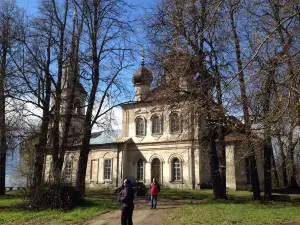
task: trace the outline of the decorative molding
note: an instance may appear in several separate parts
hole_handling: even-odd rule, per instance
[[[183,160],[182,154],[178,153],[173,153],[175,154],[171,154],[168,159],[168,163],[171,163],[174,158],[178,158],[182,164],[183,162],[184,164],[184,158]]]
[[[149,158],[148,162],[151,163],[152,163],[152,161],[156,158],[158,158],[160,161],[160,163],[165,163],[165,162],[162,156],[159,155],[155,153],[156,154],[154,154]]]
[[[163,108],[161,107],[154,107],[149,111],[152,113],[158,112],[162,112],[163,110]]]
[[[133,113],[136,115],[145,114],[147,114],[148,113],[146,109],[139,109]]]

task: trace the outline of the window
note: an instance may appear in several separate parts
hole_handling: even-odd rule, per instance
[[[91,172],[90,177],[91,181],[97,181],[98,169],[98,160],[94,159],[91,161]]]
[[[68,180],[70,180],[72,175],[72,162],[69,158],[66,162],[65,167],[65,178]]]
[[[180,132],[180,122],[179,115],[176,113],[171,113],[169,117],[170,129],[170,131],[171,133]]]
[[[111,180],[111,170],[112,168],[111,169],[112,164],[111,166],[112,162],[111,164],[112,160],[110,159],[106,160],[104,160],[104,179],[107,180]]]
[[[145,135],[145,122],[143,118],[140,117],[136,119],[136,135]]]
[[[140,158],[137,162],[137,180],[143,180],[143,169],[144,171],[143,166],[143,160],[141,159]]]
[[[174,158],[172,161],[172,176],[173,174],[172,179],[174,181],[180,181],[181,179],[181,166],[180,162],[178,158]]]
[[[155,115],[152,117],[152,133],[155,134],[160,134],[161,132],[161,120],[159,116]]]

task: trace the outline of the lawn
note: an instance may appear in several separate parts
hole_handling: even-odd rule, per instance
[[[108,198],[104,199],[96,197],[87,197],[87,203],[80,207],[75,208],[69,211],[57,210],[38,210],[40,211],[29,210],[23,207],[22,208],[23,199],[15,193],[10,194],[9,191],[6,196],[0,196],[0,224],[42,224],[46,222],[49,224],[77,224],[87,219],[113,209],[118,209],[118,203],[113,200]]]
[[[248,225],[273,224],[295,220],[300,220],[300,206],[299,202],[263,202],[251,201],[251,193],[246,191],[229,191],[228,194],[229,200],[215,201],[211,199],[212,194],[211,190],[197,191],[186,191],[170,190],[161,191],[163,196],[175,196],[177,193],[177,198],[183,197],[185,198],[200,199],[204,200],[193,204],[186,204],[173,210],[168,216],[164,224],[169,225],[175,224],[180,225],[196,225],[200,224],[211,225],[243,224]],[[201,193],[199,198],[197,197],[197,193]]]
[[[190,204],[183,205],[178,208],[170,210],[166,220],[162,220],[165,225],[192,225],[205,224],[209,225],[242,224],[254,225],[265,224],[273,224],[295,220],[300,220],[300,202],[260,202],[251,200],[251,193],[246,191],[228,191],[229,200],[217,201],[212,200],[212,190],[188,190],[170,189],[162,188],[160,193],[159,199],[170,199],[174,200],[185,199],[191,199]],[[104,189],[95,191],[91,190],[87,191],[87,204],[69,211],[57,210],[47,210],[33,211],[22,207],[23,199],[17,192],[10,192],[5,196],[0,196],[0,224],[30,224],[34,225],[41,224],[77,224],[107,211],[113,210],[119,208],[112,189]],[[148,196],[138,198],[148,198]]]

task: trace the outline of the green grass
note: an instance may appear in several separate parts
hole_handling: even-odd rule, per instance
[[[249,225],[272,224],[288,221],[296,220],[300,220],[300,202],[265,202],[251,201],[251,193],[247,191],[228,191],[229,200],[217,201],[212,200],[212,190],[186,190],[162,188],[160,194],[160,199],[192,199],[191,204],[185,204],[178,208],[170,210],[165,221],[165,225],[188,225],[205,224],[210,225],[245,224]],[[19,192],[10,192],[5,196],[0,196],[0,224],[29,224],[33,225],[42,224],[77,224],[105,212],[118,208],[118,204],[111,189],[103,189],[99,190],[91,190],[87,191],[87,203],[70,211],[56,210],[41,210],[37,211],[28,209],[22,207],[23,199]]]
[[[160,193],[159,194],[160,198],[173,199],[173,200],[186,199],[194,199],[196,200],[209,199],[213,197],[212,190],[208,189],[196,190],[173,189],[166,188],[162,188]],[[241,200],[250,200],[252,196],[250,192],[248,191],[234,191],[230,190],[227,192],[229,200],[230,199],[238,197]]]
[[[192,197],[192,198],[200,192],[200,197],[195,199],[202,199],[204,200],[194,204],[186,204],[172,211],[168,216],[165,225],[173,224],[184,225],[194,225],[199,224],[212,225],[219,224],[217,225],[238,224],[251,225],[272,224],[300,219],[300,204],[296,202],[265,202],[251,201],[251,193],[246,191],[229,191],[228,194],[229,200],[223,200],[215,201],[211,199],[212,195],[212,191],[210,190],[199,191],[195,190],[191,190],[180,192],[177,190],[167,190],[162,193],[164,196],[177,194],[186,197],[184,198]]]
[[[77,224],[89,218],[93,217],[110,210],[118,208],[118,203],[110,199],[106,199],[91,197],[87,197],[87,201],[85,205],[78,207],[68,211],[58,210],[31,210],[22,206],[23,200],[20,196],[7,195],[0,197],[0,224],[7,224],[11,225],[16,224],[44,224],[42,223],[51,224]]]

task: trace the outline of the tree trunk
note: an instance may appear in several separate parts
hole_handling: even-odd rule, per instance
[[[281,139],[280,135],[277,136],[277,137],[279,148],[281,159],[281,167],[282,171],[283,183],[284,187],[287,187],[288,185],[288,179],[286,167],[286,157],[284,151],[284,144],[282,140]]]
[[[271,132],[271,128],[272,124],[269,121],[270,111],[271,97],[272,99],[271,92],[274,82],[275,70],[273,67],[273,63],[272,57],[271,59],[268,66],[269,67],[266,72],[266,78],[265,83],[263,89],[263,108],[264,124],[265,128],[264,137],[264,171],[264,199],[267,200],[271,200],[272,198],[272,172],[271,159],[273,151],[272,145]]]
[[[271,162],[271,158],[273,150],[272,147],[271,137],[269,135],[264,145],[264,199],[270,201],[268,200],[272,200],[272,183]]]
[[[214,48],[212,48],[212,51],[214,59],[215,64],[214,69],[216,76],[216,81],[217,99],[217,103],[221,113],[220,113],[219,117],[221,118],[218,127],[219,151],[220,155],[219,155],[220,175],[220,181],[221,185],[220,190],[222,194],[226,198],[227,198],[226,187],[226,155],[225,134],[225,127],[221,124],[223,124],[223,119],[225,119],[223,113],[222,89],[221,80],[221,76],[218,65],[218,59],[217,54]]]
[[[224,194],[223,188],[221,182],[221,178],[219,166],[219,161],[217,153],[216,142],[215,143],[216,137],[216,135],[213,131],[209,137],[210,146],[209,150],[210,164],[210,168],[212,179],[212,184],[214,199],[226,199],[226,190]]]
[[[274,172],[274,176],[275,180],[274,179],[275,185],[275,187],[279,187],[280,186],[279,184],[279,180],[277,168],[275,159],[273,150],[271,153],[271,157],[272,171]]]
[[[47,61],[44,69],[45,73],[45,86],[42,87],[43,93],[45,93],[45,96],[41,101],[43,105],[43,111],[42,122],[40,131],[39,136],[39,140],[35,150],[34,170],[33,181],[33,186],[37,187],[41,185],[43,181],[43,170],[46,150],[48,133],[50,121],[50,111],[51,85],[51,75],[50,73],[51,55],[52,29],[53,21],[51,16],[49,31],[50,34],[47,45]],[[41,98],[41,96],[38,97]]]
[[[61,134],[59,128],[61,120],[61,114],[62,92],[62,86],[63,64],[63,56],[65,53],[65,32],[66,24],[68,9],[69,5],[67,0],[65,3],[65,8],[63,21],[62,22],[57,14],[55,2],[53,2],[54,6],[54,12],[59,29],[59,42],[58,65],[58,74],[56,87],[55,94],[56,92],[55,101],[54,118],[52,134],[52,155],[53,175],[54,183],[59,184],[61,179],[61,174],[62,166],[64,159],[64,155],[61,154],[60,142],[61,140],[60,138]],[[65,115],[66,117],[69,115]]]
[[[6,162],[7,144],[6,139],[6,130],[5,109],[5,104],[4,81],[6,73],[6,67],[7,47],[7,42],[5,39],[5,33],[4,35],[4,40],[2,44],[2,47],[1,52],[2,50],[0,73],[0,195],[4,195],[5,193],[5,182]]]
[[[293,133],[292,130],[294,128],[290,127],[291,130],[288,137],[288,143],[287,158],[286,156],[287,161],[287,165],[288,179],[288,183],[289,187],[293,188],[297,188],[298,186],[296,176],[296,167],[294,157],[294,151],[296,144],[297,143],[293,143],[292,138]],[[293,124],[294,123],[291,123],[291,127]]]
[[[234,39],[235,47],[235,51],[237,59],[237,63],[239,76],[239,80],[241,95],[243,111],[244,116],[246,133],[248,137],[249,151],[249,156],[251,168],[252,187],[253,195],[253,200],[257,200],[261,199],[260,190],[259,177],[258,177],[256,161],[255,153],[253,143],[251,143],[251,124],[249,111],[248,102],[246,91],[246,87],[244,79],[243,67],[241,58],[241,54],[240,45],[238,37],[234,20],[234,15],[232,10],[231,9],[230,16],[231,26]]]
[[[286,56],[287,68],[288,76],[292,78],[294,76],[294,69],[292,59],[290,55],[290,50],[293,37],[288,33],[284,32],[284,28],[282,23],[281,25],[281,11],[280,13],[281,5],[276,1],[270,1],[269,3],[273,13],[272,17],[278,25],[278,29],[279,39],[285,58]],[[288,135],[288,139],[287,160],[286,164],[287,168],[288,180],[288,185],[291,187],[298,187],[296,176],[296,167],[294,157],[294,149],[297,143],[293,143],[293,139],[294,123],[295,116],[293,112],[291,112],[292,116],[291,117],[290,130]],[[296,104],[300,100],[293,94],[293,90],[291,93],[290,100],[292,104]],[[293,86],[293,79],[291,79],[290,86],[291,90]]]
[[[44,161],[46,150],[47,142],[48,130],[50,119],[49,107],[44,106],[45,109],[43,110],[42,123],[40,133],[39,141],[37,145],[36,144],[35,155],[34,166],[34,170],[33,187],[37,187],[41,185],[43,181],[43,175]]]
[[[76,187],[83,195],[85,192],[85,180],[87,164],[89,149],[90,145],[89,144],[91,136],[91,131],[93,126],[92,119],[92,115],[98,87],[99,83],[100,74],[100,70],[99,66],[100,60],[98,57],[99,56],[97,43],[99,32],[99,25],[100,21],[98,16],[100,4],[98,1],[93,1],[93,11],[91,16],[93,16],[93,21],[91,21],[91,31],[90,38],[92,49],[92,60],[93,64],[92,87],[90,93],[87,110],[85,118],[84,129],[84,134],[81,147],[76,181]]]
[[[220,179],[220,191],[222,197],[223,195],[225,199],[227,198],[226,187],[226,156],[225,139],[224,141],[225,137],[224,127],[220,125],[218,128],[219,152],[220,153],[219,157],[219,161]]]
[[[87,165],[89,152],[91,132],[91,127],[87,126],[85,129],[85,131],[84,136],[82,141],[82,145],[80,149],[80,154],[79,158],[77,174],[76,181],[76,189],[79,190],[82,195],[86,194],[85,193],[85,181]]]

